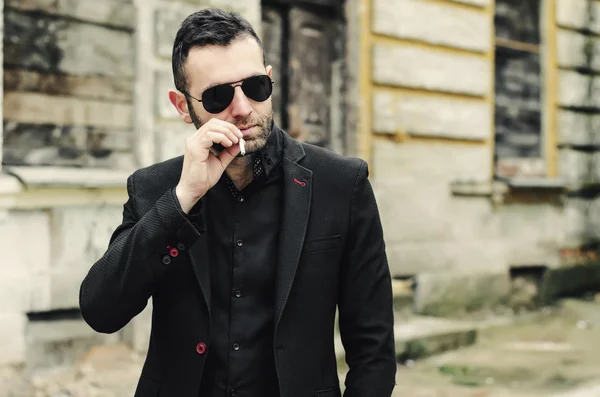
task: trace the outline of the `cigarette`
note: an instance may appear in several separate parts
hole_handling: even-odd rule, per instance
[[[240,151],[242,156],[244,156],[246,152],[245,151],[245,141],[242,139],[239,140]]]

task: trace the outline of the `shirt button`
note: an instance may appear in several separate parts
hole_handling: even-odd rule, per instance
[[[243,241],[241,240],[237,240],[236,244],[237,244],[238,247],[242,247],[243,245]]]
[[[184,251],[186,248],[186,246],[182,243],[178,243],[177,245],[177,249],[180,251]]]
[[[162,259],[162,263],[166,265],[169,265],[171,262],[171,257],[169,256],[164,256]]]
[[[234,351],[239,351],[240,349],[240,347],[238,343],[234,343],[233,346]]]
[[[238,199],[239,202],[242,203],[245,201],[245,200],[243,196],[239,196]]]
[[[240,298],[242,295],[242,291],[240,290],[236,290],[235,292],[235,296],[236,298]]]

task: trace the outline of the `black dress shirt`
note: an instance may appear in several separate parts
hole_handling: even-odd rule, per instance
[[[279,395],[273,348],[274,314],[274,285],[278,250],[283,171],[281,166],[282,156],[282,138],[278,129],[273,129],[265,147],[253,159],[254,180],[240,192],[226,175],[206,194],[204,202],[207,210],[206,228],[209,244],[210,271],[212,284],[211,335],[199,397],[275,397]]]

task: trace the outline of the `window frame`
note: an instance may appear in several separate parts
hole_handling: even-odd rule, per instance
[[[496,36],[497,30],[495,24],[493,31],[494,70],[496,70],[495,64],[498,41],[505,47],[532,52],[539,54],[540,76],[540,96],[539,100],[540,110],[540,125],[539,156],[535,157],[519,157],[499,159],[496,153],[496,124],[495,120],[496,108],[496,88],[492,97],[492,106],[494,110],[494,139],[492,143],[493,149],[492,154],[493,158],[492,171],[493,178],[501,180],[522,179],[532,180],[552,178],[556,177],[556,157],[557,149],[556,145],[557,111],[556,107],[557,85],[556,41],[555,2],[551,0],[539,0],[539,45],[514,41],[506,41]],[[499,162],[503,162],[515,168],[516,172],[512,175],[499,173]],[[494,74],[494,87],[496,82],[495,73]],[[494,19],[497,14],[494,8]]]

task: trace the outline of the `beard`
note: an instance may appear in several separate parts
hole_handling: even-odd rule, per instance
[[[257,132],[251,137],[247,139],[244,137],[245,143],[246,156],[250,154],[256,153],[265,147],[273,126],[273,113],[272,106],[269,106],[265,114],[252,117],[241,118],[233,121],[225,120],[238,127],[252,125]],[[205,123],[197,115],[189,99],[186,96],[190,117],[196,129],[201,128]],[[215,143],[212,148],[217,154],[224,150],[223,146]],[[239,153],[237,157],[243,157]]]

